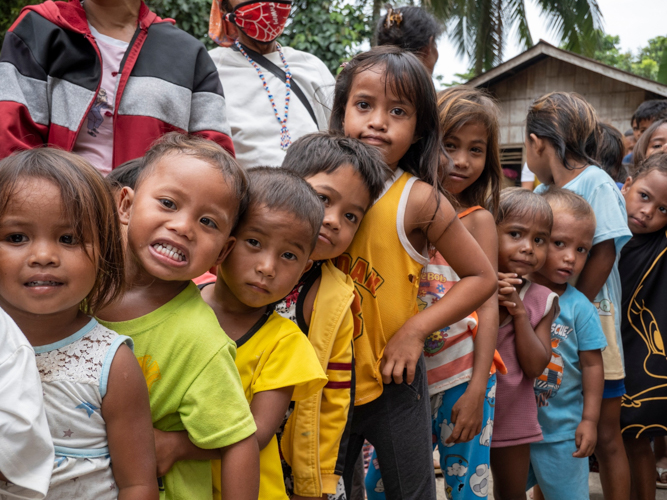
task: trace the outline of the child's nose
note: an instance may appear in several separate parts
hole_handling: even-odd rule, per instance
[[[325,213],[325,216],[323,220],[323,225],[334,231],[335,231],[339,230],[340,226],[340,221],[337,215],[329,213],[329,214]]]
[[[376,130],[382,130],[382,131],[386,130],[387,125],[386,122],[386,118],[385,113],[378,109],[371,113],[369,124],[370,127]]]
[[[258,261],[256,268],[257,272],[261,274],[266,277],[275,277],[275,260],[271,255],[266,255]]]
[[[47,242],[38,243],[33,244],[33,251],[29,261],[30,265],[48,266],[52,265],[56,266],[60,264],[60,260],[55,246]]]

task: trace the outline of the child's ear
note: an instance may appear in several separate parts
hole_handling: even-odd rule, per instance
[[[226,258],[233,248],[236,242],[236,238],[231,235],[224,245],[215,263],[216,267],[223,262],[225,258]]]
[[[309,259],[302,273],[303,274],[304,274],[309,271],[312,267],[314,263],[315,262],[311,259]]]
[[[122,189],[119,195],[118,208],[119,219],[122,224],[127,226],[129,224],[131,209],[133,202],[135,191],[125,185]]]
[[[544,151],[546,144],[544,140],[533,133],[529,134],[529,138],[533,145],[535,149],[536,154],[541,155]]]
[[[633,182],[633,180],[631,176],[628,176],[625,181],[621,189],[622,194],[627,194]]]

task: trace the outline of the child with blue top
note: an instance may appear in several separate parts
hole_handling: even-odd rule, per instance
[[[600,476],[605,498],[612,500],[627,500],[630,494],[630,475],[620,430],[621,397],[625,391],[623,380],[625,376],[620,328],[621,287],[618,265],[621,250],[632,236],[627,224],[627,216],[624,199],[611,177],[596,165],[591,156],[596,148],[598,120],[595,110],[580,96],[574,93],[554,92],[538,98],[529,109],[526,124],[526,154],[529,167],[544,185],[537,188],[535,192],[543,192],[550,184],[567,189],[580,195],[592,206],[597,222],[590,253],[575,287],[596,306],[607,342],[607,347],[603,354],[605,384],[598,428],[599,438],[595,453],[600,465]]]
[[[596,224],[593,209],[583,198],[567,190],[551,186],[543,194],[551,207],[554,219],[546,263],[540,270],[530,275],[530,280],[548,288],[560,296],[560,314],[551,326],[552,357],[549,364],[542,375],[535,380],[534,389],[538,407],[538,418],[544,439],[530,445],[531,464],[527,488],[538,484],[533,499],[540,500],[540,489],[545,499],[588,499],[588,458],[595,449],[604,382],[603,365],[601,350],[607,345],[597,311],[584,294],[567,283],[570,278],[578,275],[585,266],[588,253],[592,247]]]

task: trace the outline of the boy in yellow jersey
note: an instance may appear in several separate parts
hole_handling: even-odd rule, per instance
[[[243,387],[257,426],[256,434],[260,449],[260,485],[259,498],[263,500],[287,500],[276,433],[292,400],[300,401],[319,391],[328,381],[311,345],[295,324],[274,312],[273,304],[289,293],[305,270],[312,265],[310,256],[318,236],[323,214],[321,202],[307,183],[292,173],[267,166],[248,170],[250,184],[247,208],[233,233],[236,243],[227,258],[217,267],[217,282],[202,286],[202,297],[213,310],[222,328],[237,344],[236,366],[240,374]],[[220,462],[213,462],[214,489],[213,498],[221,499],[220,484],[214,480],[220,475]]]
[[[322,367],[326,371],[329,381],[321,391],[307,399],[296,403],[282,434],[281,447],[286,462],[284,466],[286,485],[293,499],[320,498],[327,493],[329,500],[339,500],[344,487],[339,482],[343,470],[355,393],[353,370],[353,339],[361,334],[361,319],[354,315],[351,308],[355,296],[353,280],[334,266],[332,260],[341,255],[350,244],[368,207],[379,195],[389,172],[379,151],[357,140],[326,133],[316,133],[302,137],[289,148],[282,166],[303,178],[314,188],[324,206],[324,218],[312,258],[314,263],[287,297],[276,305],[276,312],[296,323],[315,349]]]

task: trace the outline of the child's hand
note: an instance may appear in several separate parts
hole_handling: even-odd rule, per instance
[[[381,370],[383,382],[388,385],[392,380],[398,384],[403,383],[403,372],[407,371],[407,376],[405,381],[409,384],[413,383],[416,366],[423,351],[424,347],[424,342],[418,333],[407,328],[407,323],[398,330],[386,345],[381,362]]]
[[[594,451],[597,440],[597,425],[593,422],[589,420],[582,420],[576,429],[575,438],[575,443],[578,449],[573,453],[573,457],[580,458],[584,458],[590,456]]]
[[[451,422],[455,424],[452,432],[445,442],[445,444],[455,444],[470,441],[481,432],[483,419],[483,406],[485,391],[480,394],[474,394],[469,387],[453,406],[451,416]]]
[[[187,431],[169,432],[165,432],[154,428],[154,435],[156,451],[157,467],[157,477],[164,477],[177,461],[181,459],[178,452],[182,439],[189,440]]]
[[[505,306],[511,316],[519,314],[526,313],[522,302],[518,294],[516,287],[521,285],[523,282],[521,278],[515,273],[502,273],[498,272],[498,300],[499,306]]]

